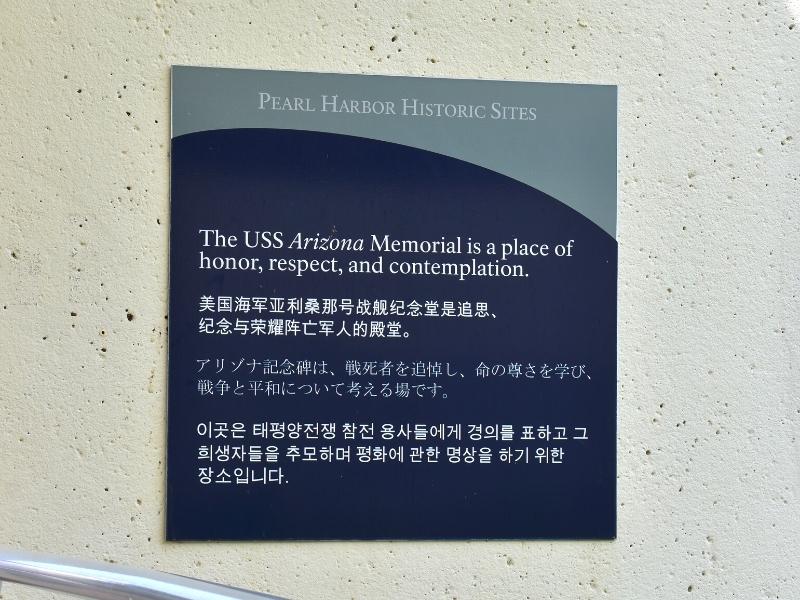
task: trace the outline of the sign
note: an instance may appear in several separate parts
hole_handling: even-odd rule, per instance
[[[170,540],[614,538],[615,534],[616,426],[616,87],[601,86],[173,67],[172,76],[171,218],[167,534]]]

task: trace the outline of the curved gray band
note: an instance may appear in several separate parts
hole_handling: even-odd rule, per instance
[[[501,173],[538,189],[572,207],[615,238],[616,228],[616,86],[423,78],[392,76],[331,74],[173,66],[172,71],[172,137],[208,130],[247,128],[292,129],[336,133],[402,144],[457,158]],[[322,112],[322,95],[330,98],[392,102],[399,114],[403,99],[432,103],[490,106],[494,104],[536,108],[536,120],[508,120]],[[317,110],[278,110],[260,107],[260,93],[269,93],[271,98],[308,99],[298,106]]]

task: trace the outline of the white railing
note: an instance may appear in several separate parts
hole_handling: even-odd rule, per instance
[[[6,581],[101,600],[282,600],[277,597],[182,576],[154,571],[124,567],[104,563],[70,559],[20,551],[0,549],[0,582]]]

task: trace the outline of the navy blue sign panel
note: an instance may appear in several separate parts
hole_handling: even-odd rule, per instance
[[[416,147],[340,133],[267,127],[190,130],[172,140],[167,538],[173,540],[404,539],[607,539],[615,537],[616,423],[616,305],[617,243],[609,232],[577,210],[529,184],[474,163]]]

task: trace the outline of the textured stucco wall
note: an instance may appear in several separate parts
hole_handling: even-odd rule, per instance
[[[73,2],[0,1],[0,438],[0,544],[161,569],[300,598],[430,597],[587,598],[800,598],[800,477],[798,345],[800,146],[800,6],[774,0],[639,2],[367,2]],[[170,63],[330,71],[615,83],[620,85],[619,232],[619,539],[609,543],[326,543],[164,544],[163,536],[168,214],[168,67]],[[49,596],[7,584],[3,599]]]

